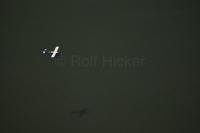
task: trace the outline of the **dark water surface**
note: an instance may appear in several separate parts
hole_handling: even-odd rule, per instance
[[[15,0],[2,2],[1,39],[1,86],[0,90],[1,98],[1,126],[2,133],[190,133],[199,132],[199,70],[199,8],[196,2],[187,2],[179,0],[154,1],[144,0],[131,1],[125,0],[121,1],[113,0]],[[119,63],[115,66],[110,66],[102,67],[102,56],[116,58],[119,62],[120,58],[137,58],[144,59],[142,64],[129,67]],[[62,57],[52,61],[42,55],[40,50],[47,48],[53,49],[57,44],[64,53]],[[97,56],[98,60],[96,66],[89,66],[86,64],[72,66],[71,56],[79,56],[82,61],[86,63],[88,58]],[[85,109],[87,109],[86,113],[80,117],[69,112]]]

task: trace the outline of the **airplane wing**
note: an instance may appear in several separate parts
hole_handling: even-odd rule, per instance
[[[51,58],[54,58],[58,52],[59,47],[57,45],[52,53]]]

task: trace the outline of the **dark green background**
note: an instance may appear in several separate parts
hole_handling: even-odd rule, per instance
[[[178,0],[167,0],[163,1],[155,0],[139,0],[135,1],[121,0],[53,0],[15,0],[11,1],[1,1],[1,19],[1,79],[2,85],[0,89],[1,99],[1,133],[190,133],[199,132],[199,70],[199,8],[197,2]],[[145,64],[143,67],[127,69],[111,68],[103,69],[99,67],[91,68],[70,68],[66,63],[63,65],[49,62],[49,60],[41,55],[41,49],[46,48],[52,48],[59,43],[64,53],[65,61],[70,55],[77,54],[84,56],[89,55],[137,56],[145,57]],[[83,108],[88,108],[88,113],[81,118],[70,115],[70,111],[82,109]]]

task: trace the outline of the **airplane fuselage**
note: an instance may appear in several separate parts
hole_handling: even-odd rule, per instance
[[[49,55],[51,58],[55,58],[58,54],[59,55],[60,52],[58,52],[59,46],[56,46],[54,50],[52,51],[47,50],[49,49],[45,49],[41,52],[44,54],[45,54]]]

